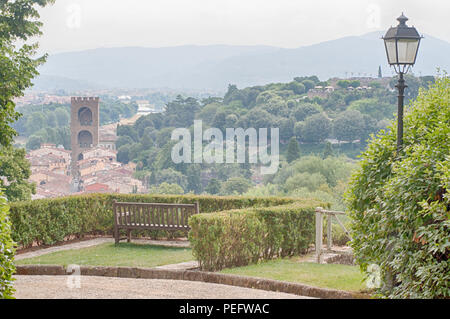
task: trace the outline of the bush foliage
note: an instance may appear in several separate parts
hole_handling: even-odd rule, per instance
[[[449,227],[450,195],[448,191],[450,187],[450,78],[442,77],[427,91],[421,91],[419,96],[405,116],[404,131],[404,147],[401,154],[396,154],[396,127],[392,124],[391,131],[383,133],[372,139],[362,158],[359,169],[352,179],[348,200],[351,211],[353,240],[352,245],[358,262],[364,271],[372,264],[378,264],[382,271],[382,282],[381,293],[392,298],[450,298],[450,271],[449,267],[450,233]]]
[[[81,237],[91,233],[112,233],[113,226],[112,205],[114,200],[125,202],[189,203],[199,202],[201,213],[209,213],[224,210],[237,209],[247,207],[260,207],[273,206],[292,203],[295,199],[274,197],[264,198],[205,196],[183,195],[146,195],[124,194],[93,194],[87,195],[65,197],[53,199],[46,199],[23,202],[11,203],[12,237],[21,247],[28,247],[33,244],[42,245],[48,245],[65,240],[69,236]],[[169,235],[168,233],[161,231],[145,232],[153,237]]]
[[[16,271],[13,263],[14,255],[14,244],[11,238],[11,224],[9,218],[9,213],[6,199],[0,191],[0,299],[11,298],[13,293],[12,280],[12,274]]]
[[[271,259],[275,257],[282,257],[305,253],[313,242],[315,229],[314,222],[314,208],[325,204],[313,201],[303,201],[286,205],[271,207],[250,207],[236,210],[224,211],[213,214],[200,214],[192,216],[189,221],[191,228],[189,236],[194,255],[199,262],[202,269],[211,271],[231,267],[243,266],[263,260]]]

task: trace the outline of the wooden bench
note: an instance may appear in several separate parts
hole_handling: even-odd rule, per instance
[[[188,218],[193,215],[199,213],[199,206],[198,202],[191,204],[178,204],[156,203],[114,202],[113,204],[114,222],[114,231],[115,243],[118,244],[121,239],[126,239],[129,243],[131,240],[131,230],[154,230],[177,231],[189,231]],[[120,238],[120,230],[124,228],[127,232],[127,238]]]

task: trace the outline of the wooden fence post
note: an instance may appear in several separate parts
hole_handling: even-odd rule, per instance
[[[200,213],[199,202],[200,201],[196,201],[195,204],[195,208],[196,214],[199,214]]]
[[[315,245],[316,255],[316,259],[319,264],[322,262],[322,255],[323,235],[323,218],[322,209],[321,207],[317,207],[315,213],[316,211],[316,236]]]
[[[118,218],[117,213],[117,204],[116,206],[117,201],[115,199],[113,202],[113,209],[114,227],[114,232],[115,244],[116,246],[119,242],[119,233],[117,219]]]
[[[327,249],[330,250],[332,249],[332,214],[327,214]]]

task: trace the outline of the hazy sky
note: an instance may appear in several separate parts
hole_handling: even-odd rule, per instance
[[[395,20],[403,10],[410,19],[409,23],[416,26],[420,33],[425,33],[450,42],[450,1],[446,0],[247,0],[57,0],[54,5],[41,10],[41,17],[44,23],[44,34],[40,39],[41,51],[52,53],[103,47],[134,46],[157,47],[193,44],[199,45],[220,44],[245,45],[267,45],[291,48],[307,45],[351,35],[359,35],[378,30],[386,30],[389,26],[397,24]]]

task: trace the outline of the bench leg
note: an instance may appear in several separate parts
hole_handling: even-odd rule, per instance
[[[117,227],[116,228],[115,226],[114,231],[115,245],[119,244],[119,231]]]
[[[127,242],[130,243],[131,241],[131,231],[129,228],[127,231]]]

